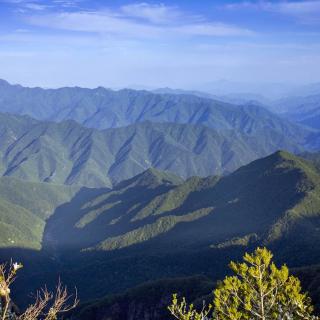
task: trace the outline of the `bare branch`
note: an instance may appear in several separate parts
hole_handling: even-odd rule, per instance
[[[67,303],[72,297],[72,295],[68,295],[67,288],[67,287],[62,285],[61,281],[59,280],[56,290],[56,291],[53,303],[48,312],[45,318],[45,320],[55,320],[57,319],[57,315],[63,313],[67,312],[73,309],[78,305],[79,301],[77,297],[77,290],[75,290],[75,297],[73,298],[71,303]]]

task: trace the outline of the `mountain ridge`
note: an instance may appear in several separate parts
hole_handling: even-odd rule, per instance
[[[87,127],[102,129],[127,126],[131,124],[147,121],[158,122],[167,122],[196,125],[200,124],[215,129],[234,129],[243,133],[252,133],[262,129],[264,121],[269,121],[274,126],[281,126],[284,121],[261,106],[249,104],[239,106],[206,97],[201,97],[190,94],[181,94],[157,93],[146,91],[138,91],[130,89],[115,91],[101,87],[90,89],[75,87],[70,87],[55,89],[27,88],[20,86],[12,86],[6,82],[6,85],[0,85],[0,112],[8,112],[22,115],[26,114],[38,120],[49,120],[57,122],[72,119]],[[294,124],[285,124],[299,130]],[[256,114],[252,113],[252,108]]]
[[[172,172],[183,178],[187,178],[194,175],[203,176],[227,173],[253,160],[271,153],[281,148],[298,153],[318,147],[319,134],[313,132],[305,131],[293,131],[285,126],[275,129],[266,128],[261,131],[260,135],[242,134],[234,130],[217,130],[198,125],[144,122],[126,127],[100,130],[83,127],[72,119],[61,123],[39,121],[26,116],[20,116],[0,113],[0,122],[1,126],[0,135],[0,174],[30,181],[93,187],[111,186],[122,180],[132,177],[151,167]]]
[[[90,200],[91,205],[83,205],[87,209],[82,214],[90,216],[99,209],[99,214],[85,224],[81,223],[81,230],[77,226],[82,218],[78,217],[70,223],[63,222],[64,213],[59,214],[63,220],[53,222],[55,238],[62,240],[60,247],[65,247],[64,239],[69,242],[69,235],[73,234],[72,239],[81,239],[82,243],[80,248],[94,250],[114,250],[129,247],[139,243],[150,242],[144,250],[161,246],[165,248],[169,242],[176,241],[176,245],[186,247],[195,245],[187,236],[197,234],[197,242],[200,247],[207,243],[204,248],[232,238],[255,234],[260,243],[272,243],[277,241],[288,231],[287,226],[303,219],[311,219],[318,216],[317,205],[320,205],[318,198],[320,191],[320,178],[319,171],[309,162],[283,151],[279,151],[269,156],[255,161],[237,170],[233,173],[225,177],[191,178],[184,182],[179,182],[162,188],[156,187],[155,191],[147,191],[153,183],[149,181],[145,183],[129,183],[129,189],[127,183],[121,183],[111,191],[95,200]],[[89,239],[90,248],[86,248],[83,242],[85,238]],[[140,176],[130,179],[140,181]],[[64,226],[63,231],[59,231],[60,224]],[[279,201],[285,194],[285,200]],[[273,190],[274,183],[277,187]]]
[[[103,188],[82,188],[63,200],[46,218],[42,240],[42,247],[34,260],[29,261],[33,255],[10,251],[14,259],[32,267],[24,281],[27,290],[44,281],[54,284],[56,280],[55,276],[58,272],[69,286],[76,284],[81,294],[80,299],[84,301],[124,290],[143,282],[162,278],[188,276],[200,273],[209,276],[214,282],[226,275],[226,265],[232,259],[239,259],[245,251],[249,251],[258,246],[267,245],[275,254],[278,262],[287,263],[291,267],[299,267],[312,264],[320,259],[320,253],[315,244],[319,242],[320,212],[320,170],[310,162],[284,151],[279,151],[271,155],[255,161],[224,177],[191,177],[183,182],[170,174],[151,169],[135,177],[116,185],[113,189]],[[5,195],[5,189],[0,189],[0,200],[12,201],[10,191]],[[8,213],[19,222],[20,215],[13,210]],[[23,199],[15,203],[27,208],[27,200]],[[41,189],[54,187],[48,183],[38,184]],[[26,189],[32,191],[29,182],[22,181]],[[35,223],[25,223],[24,227],[32,229]],[[39,276],[39,282],[34,283],[34,272]],[[1,256],[9,253],[2,248]],[[94,277],[88,277],[88,272],[94,272]],[[5,185],[13,178],[6,177]],[[35,261],[42,261],[38,267]],[[40,192],[35,199],[42,197]]]

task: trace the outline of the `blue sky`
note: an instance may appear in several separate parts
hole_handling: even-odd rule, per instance
[[[214,1],[198,0],[162,1],[54,0],[0,0],[0,77],[12,82],[32,86],[58,87],[66,85],[120,87],[139,85],[149,87],[201,88],[202,85],[221,79],[226,79],[239,82],[261,83],[267,82],[307,83],[320,81],[320,1]]]

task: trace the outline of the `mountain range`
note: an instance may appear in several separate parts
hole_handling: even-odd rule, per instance
[[[268,120],[272,115],[265,110],[244,106],[240,107],[219,101],[190,94],[164,94],[126,89],[115,91],[101,87],[94,89],[78,88],[80,87],[54,89],[28,88],[17,85],[11,85],[5,81],[1,80],[0,85],[0,111],[20,115],[28,115],[36,119],[59,122],[65,120],[73,120],[87,127],[101,129],[121,127],[146,121],[188,124],[199,124],[218,129],[235,129],[245,133],[260,129],[260,125],[255,120],[261,119]]]
[[[143,122],[126,127],[101,130],[84,127],[71,120],[58,123],[35,120],[27,116],[20,116],[8,114],[0,114],[0,174],[34,182],[48,182],[56,184],[78,185],[92,187],[109,187],[122,180],[130,178],[151,167],[173,172],[184,178],[195,175],[202,176],[221,174],[230,172],[253,160],[271,153],[280,148],[297,153],[307,150],[312,150],[317,148],[319,137],[318,133],[306,130],[276,118],[274,122],[270,119],[266,119],[264,126],[262,120],[253,121],[253,126],[262,128],[256,130],[255,134],[248,134],[233,130],[218,130],[199,125]],[[272,125],[270,130],[267,124]]]
[[[320,129],[320,96],[318,93],[317,95],[298,97],[293,97],[285,99],[282,99],[276,103],[277,106],[281,106],[279,111],[282,111],[284,117],[290,120],[315,129]]]
[[[77,286],[82,304],[74,315],[74,319],[168,319],[164,309],[174,291],[189,295],[195,304],[207,297],[215,283],[227,274],[226,264],[259,246],[267,246],[275,253],[276,263],[285,263],[301,276],[305,287],[309,288],[318,306],[320,298],[318,289],[320,252],[317,248],[320,238],[320,140],[317,111],[317,95],[282,99],[267,107],[262,106],[257,95],[237,94],[220,97],[196,91],[188,92],[164,88],[152,92],[126,89],[116,91],[104,88],[87,89],[78,87],[57,89],[27,88],[0,80],[0,259],[20,261],[26,266],[18,290],[13,289],[14,299],[21,306],[28,304],[27,294],[45,284],[52,287],[60,276],[69,287]]]
[[[2,79],[0,86],[0,174],[34,182],[45,182],[92,187],[111,187],[122,180],[130,178],[151,167],[172,172],[184,178],[195,175],[201,176],[226,174],[254,160],[281,149],[296,153],[319,150],[319,134],[317,130],[296,124],[255,104],[234,105],[205,97],[201,97],[190,94],[158,93],[125,89],[117,91],[103,88],[89,89],[75,87],[56,89],[26,88],[19,85],[11,85]]]
[[[184,180],[171,173],[150,169],[130,179],[118,183],[113,189],[101,188],[83,188],[76,190],[69,189],[69,193],[60,188],[53,188],[60,191],[55,198],[55,205],[44,211],[30,207],[30,199],[38,200],[42,198],[41,192],[33,192],[33,197],[26,192],[24,198],[17,196],[20,200],[15,202],[1,191],[1,198],[23,209],[10,211],[11,219],[7,224],[11,224],[18,230],[16,239],[12,233],[10,239],[19,245],[19,234],[36,234],[35,240],[26,243],[23,250],[10,250],[10,256],[32,266],[32,270],[27,269],[23,282],[27,291],[46,281],[49,286],[56,281],[58,273],[69,286],[76,284],[82,301],[101,297],[109,293],[117,293],[146,281],[167,277],[191,276],[195,274],[203,274],[215,281],[226,275],[226,265],[230,259],[237,259],[246,251],[265,244],[273,250],[278,262],[285,262],[291,267],[309,266],[320,260],[320,252],[315,245],[319,240],[320,171],[311,162],[283,151],[279,151],[267,157],[255,161],[224,177],[194,177]],[[30,223],[17,224],[25,208],[39,218]],[[3,237],[1,256],[9,255],[7,239]],[[29,182],[21,181],[20,190],[31,190]],[[19,181],[6,177],[8,185]],[[33,184],[35,190],[42,190],[42,184]],[[6,212],[1,212],[1,221],[6,221]],[[43,199],[43,208],[52,200]],[[17,302],[22,294],[26,291],[18,291]],[[39,250],[26,253],[27,248]],[[50,189],[54,185],[43,183]],[[38,280],[34,282],[34,274],[37,274]],[[34,221],[41,223],[40,228]]]
[[[47,222],[46,230],[51,238],[57,239],[55,247],[70,248],[74,250],[115,250],[143,244],[145,253],[151,241],[150,249],[154,252],[158,248],[167,251],[171,248],[220,248],[237,245],[247,245],[252,242],[261,244],[274,243],[288,238],[293,230],[309,234],[309,241],[312,234],[317,238],[317,225],[320,221],[317,209],[320,204],[320,175],[318,169],[309,162],[285,152],[277,152],[272,155],[249,164],[224,177],[192,177],[183,182],[174,175],[151,169],[129,180],[121,182],[112,189],[88,200],[82,197],[75,207],[75,203],[61,207]]]
[[[57,89],[29,88],[18,85],[12,85],[1,79],[0,84],[0,112],[18,115],[27,115],[38,120],[60,122],[66,120],[73,120],[87,127],[99,129],[122,127],[147,121],[158,123],[164,122],[168,123],[202,125],[215,129],[235,130],[240,133],[251,134],[261,134],[267,125],[270,130],[276,130],[285,126],[288,134],[297,129],[295,125],[289,123],[265,109],[259,105],[236,105],[209,98],[202,97],[191,94],[181,94],[159,93],[126,89],[115,91],[101,87],[90,89],[75,87],[68,87]]]
[[[216,129],[232,129],[244,133],[259,134],[266,121],[270,121],[270,128],[276,128],[281,125],[281,121],[265,109],[269,109],[274,112],[284,114],[284,118],[319,130],[319,84],[303,88],[298,88],[287,97],[271,100],[257,94],[252,94],[248,92],[223,94],[216,95],[199,91],[176,90],[165,88],[152,91],[125,89],[116,91],[100,87],[93,89],[74,87],[67,87],[56,89],[31,88],[10,84],[4,80],[0,80],[0,112],[6,112],[18,115],[28,115],[36,119],[41,120],[60,122],[66,120],[73,120],[87,127],[99,129],[122,127],[146,121],[201,125]]]

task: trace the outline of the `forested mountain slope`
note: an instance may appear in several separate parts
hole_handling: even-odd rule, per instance
[[[73,214],[66,215],[64,211],[71,211],[68,207],[63,208],[49,219],[47,229],[51,237],[58,239],[59,248],[70,247],[79,250],[115,250],[140,244],[153,251],[157,248],[166,251],[170,248],[169,244],[176,244],[171,248],[221,248],[237,245],[247,245],[252,242],[259,244],[268,244],[293,237],[297,230],[309,235],[305,240],[300,237],[297,241],[315,241],[318,231],[320,199],[320,176],[318,170],[309,162],[285,152],[278,152],[270,156],[255,161],[225,177],[192,178],[180,183],[174,178],[163,179],[163,173],[154,170],[150,170],[126,182],[121,183],[113,189],[86,203],[80,202],[78,207],[72,209]]]
[[[113,189],[99,188],[81,188],[68,200],[60,204],[42,225],[44,229],[41,251],[35,256],[24,251],[10,251],[10,256],[31,266],[23,280],[27,292],[19,292],[18,295],[29,292],[33,288],[56,282],[56,274],[60,275],[69,286],[77,286],[82,301],[121,291],[146,281],[167,277],[189,276],[196,274],[206,274],[214,281],[225,275],[227,263],[232,259],[237,259],[246,251],[265,244],[273,250],[280,263],[286,262],[291,268],[314,264],[320,259],[320,252],[315,244],[319,242],[320,210],[320,179],[319,170],[306,160],[282,151],[255,161],[224,177],[192,177],[184,181],[171,173],[150,169],[130,179],[117,184]],[[10,215],[15,228],[21,229],[19,211],[11,210]],[[35,222],[23,225],[38,236],[33,243],[38,243],[39,234]],[[22,202],[15,202],[7,196],[5,200],[19,206]],[[36,210],[26,206],[32,216]],[[8,251],[3,250],[1,256],[8,256]],[[35,272],[38,280],[33,282]]]
[[[46,220],[55,210],[58,206],[70,200],[78,190],[76,187],[63,186],[43,183],[33,183],[19,180],[8,177],[0,177],[0,248],[16,247],[41,249],[42,238]]]
[[[7,114],[0,114],[0,174],[30,181],[93,187],[110,187],[121,180],[130,178],[151,167],[172,172],[184,178],[195,175],[200,176],[215,175],[230,172],[245,164],[260,157],[265,156],[279,149],[284,149],[294,152],[301,152],[307,149],[312,150],[318,147],[319,134],[303,129],[295,131],[290,127],[284,126],[282,132],[267,126],[258,134],[253,135],[241,133],[234,130],[217,130],[202,126],[197,126],[182,124],[145,122],[132,125],[128,127],[99,130],[84,127],[71,120],[60,123],[38,121],[26,116],[19,116]]]

